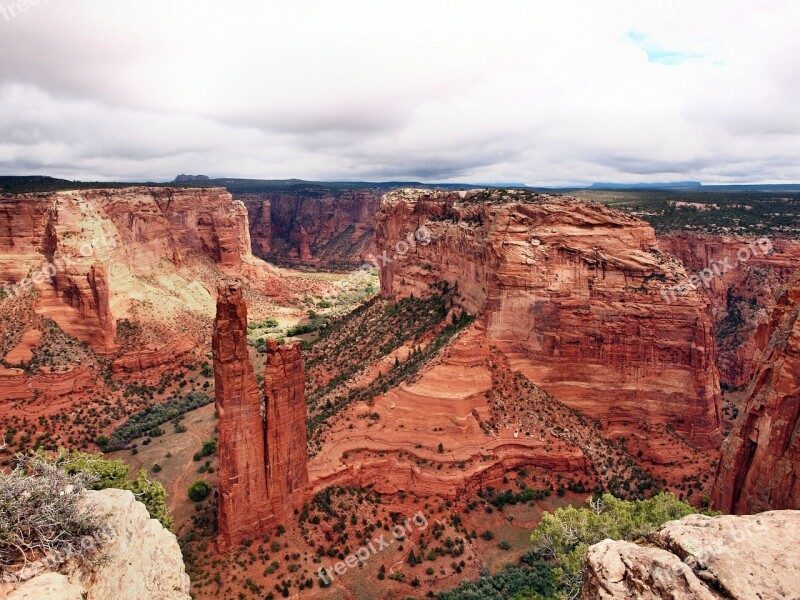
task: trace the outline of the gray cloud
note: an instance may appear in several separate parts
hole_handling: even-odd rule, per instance
[[[0,174],[40,173],[84,179],[169,179],[179,172],[203,172],[213,176],[449,180],[472,181],[523,181],[533,184],[567,184],[606,180],[702,179],[709,182],[800,180],[800,111],[796,99],[800,94],[799,39],[800,6],[788,0],[766,0],[766,9],[755,12],[745,0],[731,0],[722,11],[715,0],[669,0],[654,6],[633,0],[619,0],[602,7],[588,0],[571,3],[511,1],[491,9],[476,1],[382,3],[334,0],[285,3],[237,0],[223,4],[203,0],[143,1],[49,0],[8,19],[0,19]],[[662,49],[693,60],[652,60]],[[647,52],[632,41],[631,32],[648,42]]]

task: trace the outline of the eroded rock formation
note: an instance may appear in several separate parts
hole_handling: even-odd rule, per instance
[[[267,486],[273,514],[290,515],[294,506],[302,504],[302,492],[309,483],[307,464],[305,381],[299,344],[279,345],[274,339],[267,342],[266,365],[264,374]]]
[[[98,550],[104,558],[88,570],[67,567],[64,573],[44,573],[31,579],[13,591],[0,589],[0,597],[6,597],[10,600],[93,600],[140,600],[146,598],[169,600],[189,600],[190,581],[185,569],[181,552],[175,535],[165,529],[157,520],[151,519],[144,505],[136,500],[130,491],[107,489],[86,492],[86,500],[108,517],[112,534],[105,537]]]
[[[773,511],[747,517],[691,515],[680,520],[666,523],[654,534],[645,538],[646,545],[607,540],[590,547],[584,569],[584,583],[581,597],[585,600],[626,600],[634,598],[642,600],[748,600],[756,598],[767,600],[792,599],[800,597],[800,511]]]
[[[116,321],[129,316],[132,304],[152,302],[154,296],[163,296],[163,312],[184,310],[206,300],[213,310],[213,297],[181,274],[186,258],[193,255],[234,276],[253,276],[267,288],[279,289],[278,281],[265,265],[251,256],[247,209],[222,188],[121,188],[0,196],[0,280],[6,283],[11,294],[34,288],[41,294],[36,311],[55,320],[66,332],[91,344],[99,353],[112,354],[117,350]]]
[[[167,364],[191,351],[195,346],[195,342],[189,337],[184,335],[162,346],[151,345],[150,347],[132,351],[121,356],[113,361],[112,368],[113,373],[128,372],[136,372]]]
[[[509,358],[511,365],[565,404],[601,421],[611,433],[626,436],[654,425],[669,426],[705,447],[712,447],[720,440],[719,386],[711,328],[704,299],[692,291],[668,304],[659,293],[662,285],[686,281],[686,272],[678,262],[658,250],[653,229],[647,223],[599,205],[571,199],[518,192],[433,192],[421,190],[399,190],[386,195],[377,218],[376,235],[378,249],[382,294],[397,297],[424,293],[431,283],[443,280],[458,288],[461,304],[483,324],[487,340]]]
[[[659,236],[658,243],[661,249],[678,257],[690,273],[697,273],[710,268],[712,276],[706,279],[697,291],[709,300],[709,314],[713,322],[718,353],[717,364],[722,382],[736,388],[747,386],[757,364],[760,350],[756,338],[759,326],[768,323],[778,293],[800,264],[800,240],[771,237],[761,238],[681,232]]]
[[[268,343],[264,381],[265,405],[263,414],[258,386],[248,353],[247,338],[247,310],[241,289],[237,284],[219,287],[213,342],[216,405],[219,417],[219,487],[220,497],[218,515],[219,547],[228,548],[279,523],[303,502],[303,492],[309,482],[306,464],[306,411],[302,362],[298,345],[280,346],[274,340]]]
[[[218,415],[219,479],[219,494],[218,517],[219,546],[228,548],[245,538],[266,530],[270,522],[270,508],[267,495],[264,429],[258,385],[248,353],[247,332],[247,310],[241,288],[236,285],[219,287],[213,338],[213,348],[216,406]]]
[[[762,325],[758,337],[762,342],[759,364],[748,387],[746,406],[732,434],[724,443],[713,494],[714,506],[722,511],[742,514],[774,509],[800,509],[800,271],[782,289],[768,326]]]

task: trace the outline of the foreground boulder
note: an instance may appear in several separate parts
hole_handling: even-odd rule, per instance
[[[109,600],[139,600],[144,599],[189,600],[190,581],[185,569],[181,552],[176,537],[150,516],[143,504],[137,501],[131,492],[115,489],[86,492],[87,499],[100,513],[108,515],[110,529],[98,551],[101,558],[89,571],[67,567],[64,573],[44,573],[29,580],[15,590],[0,589],[0,598],[11,600]]]
[[[800,511],[773,511],[756,515],[709,517],[702,515],[691,515],[680,520],[668,522],[640,545],[627,542],[606,540],[590,547],[584,569],[584,584],[581,598],[585,600],[637,599],[704,600],[730,599],[793,600],[800,598]]]

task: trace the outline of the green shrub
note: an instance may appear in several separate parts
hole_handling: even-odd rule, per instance
[[[198,480],[188,487],[188,495],[191,500],[195,502],[200,502],[206,499],[210,494],[212,490],[209,484],[202,480]]]

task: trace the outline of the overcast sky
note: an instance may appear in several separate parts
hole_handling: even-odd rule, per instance
[[[181,172],[229,177],[490,182],[517,182],[546,185],[609,181],[800,182],[800,2],[790,0],[472,1],[414,0],[325,1],[85,0],[0,0],[0,174],[41,174],[83,180],[170,180]]]

